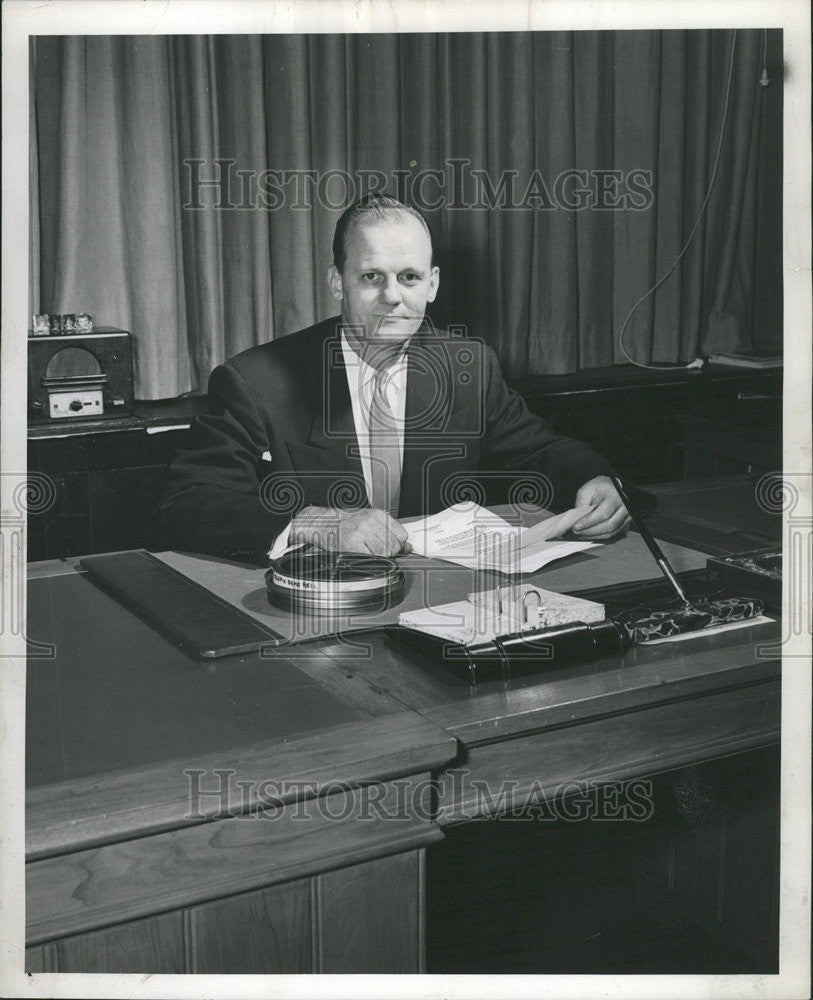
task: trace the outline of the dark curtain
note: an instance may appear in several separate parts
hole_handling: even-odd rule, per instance
[[[244,348],[297,330],[338,310],[325,281],[334,223],[348,201],[379,185],[426,208],[441,269],[441,290],[432,315],[438,323],[463,325],[495,346],[509,377],[624,363],[617,339],[630,308],[674,262],[691,230],[710,183],[724,109],[733,34],[727,31],[148,37],[39,37],[32,45],[32,312],[91,311],[96,323],[130,329],[135,337],[138,397],[156,399],[203,388],[213,366]],[[714,189],[695,238],[673,275],[635,312],[624,339],[628,350],[639,362],[687,362],[700,353],[737,349],[778,350],[781,346],[781,31],[748,30],[737,34],[724,140]],[[764,64],[771,83],[759,85]]]

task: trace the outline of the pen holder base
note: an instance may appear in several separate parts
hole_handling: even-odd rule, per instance
[[[622,627],[633,646],[676,635],[703,630],[721,625],[750,619],[760,615],[765,607],[761,600],[749,597],[727,597],[729,598],[698,599],[688,605],[673,601],[666,603],[635,607],[614,616],[614,620]]]

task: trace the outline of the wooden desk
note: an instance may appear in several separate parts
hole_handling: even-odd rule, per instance
[[[30,638],[56,644],[56,659],[32,660],[28,682],[27,911],[30,971],[244,972],[419,972],[424,968],[424,851],[452,825],[559,792],[566,781],[613,782],[779,743],[779,663],[766,645],[779,634],[777,623],[627,653],[624,657],[474,689],[385,634],[354,636],[355,649],[338,639],[206,664],[193,662],[111,600],[69,564],[33,565],[29,588]],[[634,557],[641,540],[634,535],[593,559],[551,570],[549,579],[592,585]],[[498,799],[506,780],[514,791],[512,804]]]

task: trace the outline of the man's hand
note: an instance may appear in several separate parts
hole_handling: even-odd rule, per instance
[[[411,551],[411,547],[407,541],[407,533],[403,526],[386,512],[376,509],[345,510],[312,506],[304,509],[293,519],[289,539],[291,543],[305,542],[329,551],[368,553],[384,556],[390,556]]]
[[[572,528],[573,533],[586,540],[607,540],[625,532],[632,522],[609,477],[598,476],[584,484],[577,493],[575,507],[591,507],[589,513],[582,517]]]

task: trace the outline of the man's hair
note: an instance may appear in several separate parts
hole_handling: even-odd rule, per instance
[[[388,195],[376,192],[361,199],[347,208],[337,222],[333,240],[333,259],[335,267],[341,274],[346,261],[346,245],[349,234],[354,225],[369,221],[380,221],[392,216],[411,215],[419,221],[431,242],[431,234],[425,218],[418,210]]]

